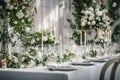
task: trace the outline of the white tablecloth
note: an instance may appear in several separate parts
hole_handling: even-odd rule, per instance
[[[76,66],[74,67],[78,70],[72,71],[50,71],[46,69],[48,68],[42,68],[38,67],[34,68],[20,69],[0,69],[0,80],[99,80],[99,78],[100,72],[104,64],[105,63],[97,63],[93,66]],[[120,80],[120,75],[119,77],[120,70],[120,66],[119,69],[118,68],[117,73],[116,80]],[[105,80],[108,80],[108,76],[107,76]],[[108,70],[107,74],[109,72]]]

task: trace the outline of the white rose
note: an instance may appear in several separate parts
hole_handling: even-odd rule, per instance
[[[81,25],[82,26],[84,27],[86,24],[85,22],[82,22]]]
[[[24,15],[22,11],[20,11],[16,13],[16,16],[20,19],[24,17]]]
[[[98,16],[102,16],[102,12],[101,11],[97,11],[96,14]]]
[[[1,9],[4,7],[0,6],[0,10]]]
[[[91,6],[89,9],[90,11],[94,11],[94,10]]]
[[[92,21],[92,25],[95,25],[97,23],[94,21]]]
[[[90,25],[92,23],[90,21],[86,24]]]
[[[31,29],[28,27],[26,27],[25,30],[25,32],[30,32]]]
[[[19,22],[15,21],[12,23],[16,24]]]
[[[47,41],[49,39],[45,36],[43,36],[42,39],[43,41]]]
[[[93,20],[94,18],[95,17],[91,16],[90,15],[89,20]]]
[[[12,0],[5,0],[3,1],[7,3],[11,1]]]
[[[117,5],[117,3],[115,2],[113,2],[112,7],[116,7]]]
[[[83,12],[87,15],[91,13],[90,11],[85,11]]]

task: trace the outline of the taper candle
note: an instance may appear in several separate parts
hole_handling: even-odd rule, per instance
[[[87,35],[85,31],[84,32],[84,46],[86,46],[86,41]]]
[[[80,44],[82,47],[82,31],[80,31]]]

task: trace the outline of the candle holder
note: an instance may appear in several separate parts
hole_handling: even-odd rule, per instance
[[[9,62],[5,59],[1,61],[2,68],[7,68],[7,63]]]

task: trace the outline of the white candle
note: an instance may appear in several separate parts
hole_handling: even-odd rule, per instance
[[[10,60],[12,55],[11,53],[13,52],[11,52],[12,48],[11,47],[11,43],[9,43],[8,46],[8,53],[10,57]]]
[[[64,0],[62,1],[63,5],[63,8],[65,8],[65,1]]]
[[[80,44],[82,47],[82,31],[80,31]]]
[[[109,31],[109,29],[107,32],[107,38],[110,39],[109,34],[110,36]]]
[[[41,47],[43,53],[43,32],[40,33],[42,33],[41,36]]]
[[[54,18],[53,20],[52,29],[53,27],[52,31],[53,36],[54,34]]]
[[[61,56],[63,52],[62,40],[62,36],[60,34],[60,52]]]
[[[109,31],[109,39],[111,43],[111,31]]]
[[[85,31],[84,32],[84,46],[86,46],[86,41],[87,35]]]

